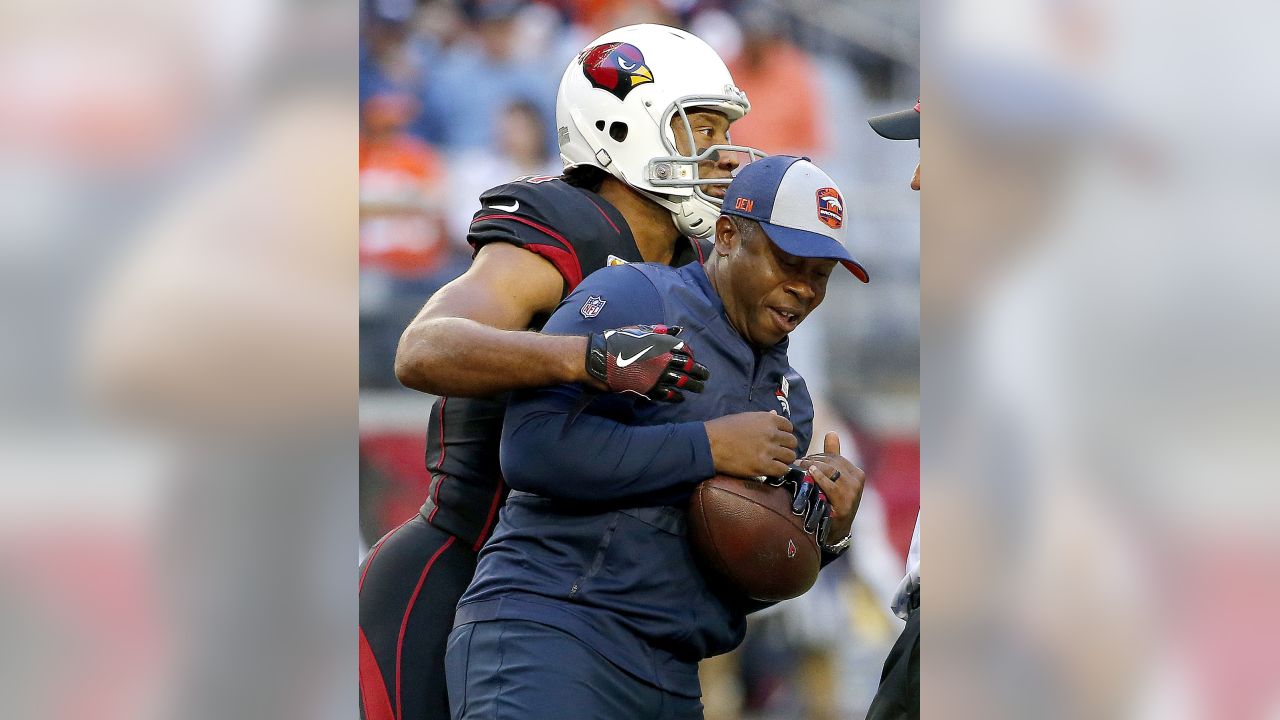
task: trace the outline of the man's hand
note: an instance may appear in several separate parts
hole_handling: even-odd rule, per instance
[[[772,412],[746,412],[721,417],[705,423],[716,473],[749,478],[764,476],[775,477],[784,475],[796,457],[797,440],[792,433],[792,424],[788,419]]]
[[[604,389],[615,392],[632,392],[658,401],[683,402],[683,392],[701,392],[710,374],[706,367],[694,361],[692,349],[676,336],[683,330],[679,326],[636,325],[590,335],[587,343],[586,368],[590,376],[599,382]]]
[[[818,540],[824,544],[833,544],[848,536],[861,499],[865,483],[865,473],[840,455],[840,441],[836,432],[828,432],[824,438],[824,452],[807,456],[801,459],[797,463],[817,485],[817,498],[814,502],[821,501],[830,508],[830,527],[824,532],[819,528]]]

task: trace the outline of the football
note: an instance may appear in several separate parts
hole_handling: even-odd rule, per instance
[[[689,538],[695,553],[705,566],[750,598],[763,601],[781,601],[801,595],[815,583],[820,567],[821,556],[815,537],[803,530],[803,517],[791,513],[791,492],[785,487],[775,487],[759,481],[719,475],[701,483],[691,497],[689,509]]]

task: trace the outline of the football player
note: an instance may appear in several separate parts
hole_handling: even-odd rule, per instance
[[[675,266],[705,261],[725,190],[736,168],[764,153],[729,143],[729,126],[750,108],[719,56],[704,42],[683,30],[655,25],[635,25],[611,31],[588,45],[564,71],[557,97],[557,134],[565,171],[560,177],[529,177],[483,192],[467,238],[476,251],[469,271],[433,295],[402,336],[396,358],[396,375],[405,386],[440,396],[432,408],[427,431],[428,494],[421,511],[375,544],[360,569],[360,661],[361,714],[369,720],[448,718],[443,659],[458,600],[474,574],[477,552],[491,534],[507,491],[500,472],[498,451],[508,390],[578,382],[603,392],[632,392],[660,402],[680,402],[685,392],[699,392],[708,375],[674,328],[657,327],[570,337],[534,333],[584,277],[603,266],[650,261]],[[607,300],[591,298],[579,310],[586,317],[602,311]],[[760,429],[761,444],[773,434]]]

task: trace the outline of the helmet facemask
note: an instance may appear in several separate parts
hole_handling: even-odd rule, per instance
[[[699,150],[689,116],[690,111],[710,111],[722,113],[732,121],[744,116],[750,106],[743,93],[731,87],[736,95],[688,96],[679,98],[662,114],[659,126],[664,146],[669,154],[651,158],[645,168],[644,181],[656,188],[688,188],[692,192],[665,195],[649,192],[644,193],[671,211],[681,234],[699,238],[710,237],[721,208],[723,189],[717,194],[708,193],[708,188],[726,188],[743,166],[768,155],[756,148],[732,144],[715,144]],[[730,177],[703,177],[701,163],[720,162],[727,154],[737,161]],[[682,132],[691,154],[682,153],[676,141],[676,132]]]

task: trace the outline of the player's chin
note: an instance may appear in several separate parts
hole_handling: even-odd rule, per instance
[[[752,333],[757,345],[761,347],[770,347],[780,342],[787,337],[788,331],[777,324],[774,319],[770,317],[766,317],[757,322],[754,332]]]

